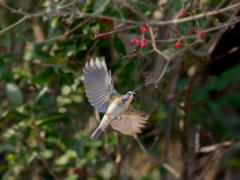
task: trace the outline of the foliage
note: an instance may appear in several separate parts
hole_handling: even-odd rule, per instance
[[[105,58],[113,77],[116,88],[121,95],[129,90],[139,88],[137,92],[137,99],[134,105],[150,116],[149,121],[140,138],[153,157],[159,160],[163,159],[173,166],[180,175],[184,170],[184,164],[182,160],[180,149],[184,150],[183,133],[187,129],[182,129],[184,104],[189,106],[187,113],[187,120],[189,136],[184,140],[192,144],[191,134],[195,133],[196,127],[200,126],[199,134],[201,138],[210,141],[207,145],[223,142],[229,140],[236,141],[239,137],[239,111],[240,105],[239,84],[240,80],[239,76],[240,68],[239,64],[227,67],[219,74],[211,74],[210,67],[212,63],[207,64],[191,84],[194,75],[190,72],[192,68],[201,67],[202,62],[187,50],[188,45],[197,51],[196,45],[201,40],[200,50],[217,36],[217,31],[206,31],[206,35],[200,32],[209,24],[213,25],[225,18],[217,17],[201,18],[194,21],[180,24],[175,27],[181,33],[187,37],[182,39],[175,34],[168,35],[170,31],[166,26],[156,28],[154,32],[160,32],[156,38],[158,48],[169,56],[177,53],[160,82],[154,82],[163,70],[164,59],[153,50],[149,26],[144,33],[139,24],[134,25],[134,21],[146,23],[145,18],[152,20],[159,20],[156,16],[160,9],[164,10],[168,19],[173,19],[183,10],[188,17],[200,14],[217,6],[221,1],[211,0],[203,1],[199,4],[193,3],[186,1],[126,1],[94,0],[77,1],[57,0],[45,0],[37,1],[31,0],[21,2],[9,1],[4,2],[11,7],[20,11],[18,13],[2,7],[0,15],[1,24],[0,29],[4,29],[24,16],[20,12],[38,12],[71,13],[67,15],[43,15],[36,18],[29,19],[10,30],[0,35],[0,96],[2,100],[0,104],[0,138],[0,179],[65,179],[69,180],[80,179],[130,179],[166,179],[175,176],[161,163],[153,164],[146,160],[146,155],[132,137],[120,135],[110,129],[98,141],[92,141],[89,136],[97,124],[93,107],[89,104],[85,95],[83,84],[82,67],[90,57],[98,56]],[[239,167],[239,153],[224,161],[224,167],[218,166],[223,171],[228,170],[232,172]],[[135,40],[142,40],[146,37],[146,44],[137,44]],[[69,7],[55,11],[56,8],[60,8],[73,1]],[[197,29],[193,37],[187,38],[193,29]],[[191,92],[189,101],[186,100],[186,92]],[[132,27],[119,33],[115,30]],[[130,22],[124,23],[119,20],[125,20]],[[77,13],[85,13],[84,17]],[[208,132],[207,138],[203,132]]]

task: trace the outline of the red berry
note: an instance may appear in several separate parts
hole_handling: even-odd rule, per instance
[[[128,18],[127,20],[129,21],[133,21],[133,18]]]
[[[131,42],[131,44],[136,44],[136,40],[132,39]]]
[[[109,29],[114,30],[115,29],[115,25],[113,24],[112,23],[109,27]]]
[[[204,137],[209,137],[211,134],[209,132],[205,131],[201,133],[201,136]]]
[[[144,43],[145,43],[149,40],[146,38],[142,38],[142,40],[140,40]]]
[[[144,48],[148,45],[145,43],[141,43],[141,47]]]
[[[141,26],[140,30],[143,32],[147,32],[148,31],[147,27],[143,26]]]
[[[28,91],[33,92],[35,91],[35,87],[31,85],[28,86]]]
[[[107,39],[108,37],[108,35],[102,35],[101,38],[103,39]]]
[[[187,15],[183,12],[181,12],[180,16],[183,17],[185,17]]]
[[[181,41],[179,41],[175,43],[175,47],[180,47],[182,45]]]
[[[2,47],[2,51],[3,53],[7,53],[8,52],[8,48],[4,47]]]
[[[111,20],[109,19],[103,19],[103,22],[106,24],[110,24],[111,22]]]
[[[79,174],[84,172],[85,171],[81,168],[75,168],[74,171],[75,173],[79,173]]]
[[[188,47],[190,46],[186,43],[185,42],[184,47],[188,48],[186,47]]]
[[[39,68],[38,67],[34,67],[33,70],[35,73],[39,72]]]
[[[136,40],[136,43],[137,45],[141,45],[141,41],[140,40]]]
[[[204,37],[206,33],[202,31],[200,33],[199,31],[199,36],[202,37]]]
[[[67,25],[71,22],[67,19],[63,19],[62,22]]]

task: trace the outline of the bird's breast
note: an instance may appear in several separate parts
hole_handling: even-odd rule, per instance
[[[114,96],[116,97],[112,97],[114,98],[110,101],[108,106],[106,112],[107,115],[111,115],[118,116],[124,112],[124,105],[120,97],[121,96]]]

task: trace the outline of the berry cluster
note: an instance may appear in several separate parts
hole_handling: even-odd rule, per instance
[[[147,45],[148,39],[144,37],[140,40],[134,39],[131,40],[131,44],[133,45],[137,45],[143,48],[145,48]],[[146,32],[148,32],[148,28],[144,26],[142,26],[141,25],[140,30],[145,33]]]
[[[148,39],[146,38],[142,38],[141,40],[137,40],[133,39],[131,40],[131,44],[141,46],[143,48],[147,46],[147,43]]]

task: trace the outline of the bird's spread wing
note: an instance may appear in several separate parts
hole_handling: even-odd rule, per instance
[[[129,110],[118,118],[117,118],[111,122],[111,124],[112,128],[122,133],[123,134],[133,136],[139,133],[141,133],[141,130],[144,126],[148,117],[138,112],[132,108],[129,109]]]
[[[111,97],[117,94],[118,94],[115,90],[111,76],[107,69],[107,67],[105,61],[100,61],[99,58],[95,58],[97,59],[92,59],[88,62],[86,63],[84,68],[83,69],[84,81],[84,85],[86,93],[86,95],[91,105],[100,112],[105,112],[106,108]]]

